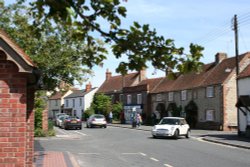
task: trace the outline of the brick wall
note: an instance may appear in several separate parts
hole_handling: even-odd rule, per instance
[[[42,119],[42,127],[44,131],[48,131],[48,110],[44,110],[43,112]]]
[[[28,104],[32,104],[33,95],[34,91],[27,89],[27,78],[26,74],[18,73],[18,68],[15,64],[10,61],[7,61],[5,56],[0,54],[0,128],[0,167],[11,166],[30,167],[32,166],[34,146],[33,145],[34,115],[32,110],[33,106]]]

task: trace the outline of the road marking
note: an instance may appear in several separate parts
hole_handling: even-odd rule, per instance
[[[124,155],[135,155],[140,153],[121,153]]]
[[[100,155],[100,153],[79,153],[77,154],[84,155]]]
[[[150,159],[154,161],[158,162],[159,160],[152,157]]]
[[[168,164],[164,164],[164,166],[169,167],[174,167]]]
[[[58,128],[57,129],[57,130],[64,134],[69,134],[64,131]]]
[[[85,135],[87,134],[83,133],[77,131],[73,131],[76,133],[80,134],[84,136],[87,136]]]
[[[144,153],[141,153],[141,152],[139,153],[143,156],[148,156]]]

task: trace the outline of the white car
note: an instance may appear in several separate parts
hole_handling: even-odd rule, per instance
[[[101,114],[94,114],[92,115],[88,118],[88,119],[86,123],[86,127],[88,128],[97,127],[102,127],[106,128],[107,126],[107,122],[105,116]]]
[[[163,117],[159,123],[160,124],[155,125],[152,130],[152,135],[154,138],[159,137],[173,137],[177,139],[180,136],[186,136],[186,138],[189,138],[190,136],[190,127],[187,123],[185,119],[180,117]]]

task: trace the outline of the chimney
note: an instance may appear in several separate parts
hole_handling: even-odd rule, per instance
[[[109,71],[107,68],[106,73],[106,80],[110,79],[112,77],[112,73],[110,72]]]
[[[223,61],[223,60],[227,58],[227,54],[225,53],[218,52],[215,56],[215,63],[218,64]]]
[[[139,71],[139,82],[140,82],[146,79],[146,69],[145,68]]]
[[[86,85],[85,92],[89,92],[92,88],[92,86],[90,82],[87,84]]]

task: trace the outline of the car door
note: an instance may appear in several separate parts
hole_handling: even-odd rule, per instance
[[[185,120],[183,119],[181,119],[180,122],[180,133],[181,135],[186,134],[189,127]]]

